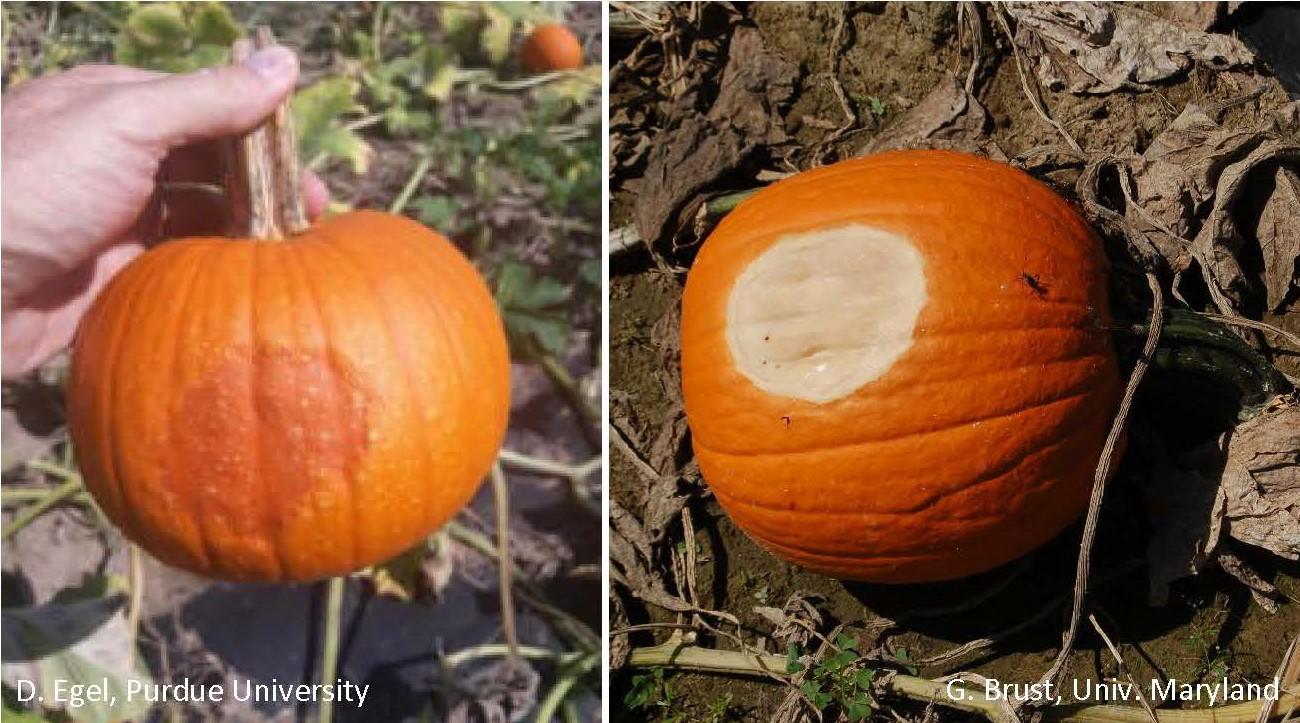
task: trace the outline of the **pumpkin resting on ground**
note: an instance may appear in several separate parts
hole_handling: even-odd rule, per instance
[[[702,474],[731,518],[761,545],[788,561],[839,578],[896,583],[935,581],[967,576],[1006,563],[1052,538],[1082,514],[1121,387],[1109,334],[1104,257],[1100,241],[1081,217],[1052,191],[1017,169],[965,154],[937,151],[901,151],[843,162],[780,181],[742,203],[709,236],[690,271],[682,303],[682,378],[686,412]]]
[[[508,416],[509,362],[502,323],[494,299],[470,262],[445,238],[402,216],[360,211],[333,217],[285,238],[192,238],[166,242],[141,256],[112,280],[82,321],[74,346],[68,393],[71,433],[86,485],[110,519],[131,539],[164,562],[205,575],[241,580],[305,580],[343,573],[397,555],[450,518],[472,497],[496,456]]]

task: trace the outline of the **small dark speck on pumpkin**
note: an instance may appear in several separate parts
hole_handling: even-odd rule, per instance
[[[781,419],[787,429],[791,427],[791,417],[787,415],[782,415]]]

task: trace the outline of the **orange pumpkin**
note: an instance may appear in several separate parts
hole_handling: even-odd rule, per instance
[[[1085,511],[1094,471],[1121,388],[1109,335],[1104,256],[1100,241],[1075,210],[1045,186],[1012,167],[952,151],[901,151],[838,163],[780,181],[743,202],[708,236],[690,272],[682,301],[682,377],[686,412],[701,472],[730,517],[756,541],[783,559],[838,578],[893,583],[936,581],[971,575],[1010,561],[1052,538]]]
[[[286,241],[198,237],[168,242],[143,255],[114,278],[84,319],[74,346],[69,392],[70,430],[87,486],[108,516],[128,537],[168,564],[214,577],[247,580],[305,580],[346,572],[396,555],[445,522],[473,496],[494,458],[506,427],[509,387],[507,349],[499,313],[479,273],[451,243],[417,223],[392,215],[361,211],[333,217]]]
[[[582,66],[583,54],[581,43],[575,34],[565,25],[558,23],[548,23],[537,26],[526,38],[519,51],[520,60],[523,67],[531,72],[542,72],[577,69]]]
[[[493,297],[472,264],[445,238],[401,216],[362,211],[333,216],[308,228],[297,184],[296,149],[287,113],[282,107],[266,126],[241,141],[247,185],[232,189],[232,205],[248,210],[249,238],[189,238],[165,242],[135,260],[109,283],[83,319],[75,339],[68,391],[70,430],[86,485],[109,518],[132,540],[166,563],[211,577],[262,581],[305,580],[340,574],[397,555],[446,521],[473,496],[493,461],[506,429],[509,403],[509,362],[503,325]]]

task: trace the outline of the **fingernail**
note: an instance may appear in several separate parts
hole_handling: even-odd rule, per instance
[[[278,80],[292,72],[295,64],[292,52],[283,46],[271,46],[256,51],[249,58],[246,65],[264,78],[271,80]]]

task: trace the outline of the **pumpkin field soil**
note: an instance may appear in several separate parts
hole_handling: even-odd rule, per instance
[[[736,527],[709,493],[693,460],[680,392],[678,327],[682,288],[695,251],[722,212],[729,194],[756,188],[782,175],[878,149],[909,147],[957,148],[1014,161],[1073,201],[1085,161],[1061,152],[1067,142],[1031,105],[1002,25],[988,5],[959,13],[956,3],[756,4],[735,6],[657,6],[657,11],[615,12],[611,24],[612,108],[611,413],[614,589],[611,595],[612,658],[617,669],[635,651],[677,640],[723,650],[758,647],[775,656],[816,654],[820,643],[799,630],[848,634],[873,666],[932,678],[965,670],[1006,682],[1036,682],[1056,658],[1070,611],[1081,525],[1020,560],[972,578],[939,584],[892,586],[843,582],[804,571],[765,552]],[[1198,446],[1230,426],[1196,390],[1156,369],[1137,397],[1127,452],[1108,489],[1093,550],[1090,609],[1120,651],[1134,681],[1269,681],[1300,626],[1300,565],[1246,545],[1232,545],[1233,558],[1276,587],[1262,605],[1247,586],[1211,562],[1197,575],[1172,582],[1165,603],[1153,604],[1148,572],[1153,534],[1144,489],[1153,454],[1176,454]],[[1218,120],[1226,127],[1250,128],[1288,104],[1287,94],[1259,61],[1255,67],[1218,71],[1198,65],[1140,89],[1080,95],[1040,84],[1044,105],[1087,154],[1142,153],[1190,105],[1224,107]],[[700,673],[624,665],[612,675],[615,720],[802,720],[811,713],[790,687],[752,674]],[[1152,301],[1141,273],[1108,232],[1115,316],[1143,324]],[[1066,681],[1126,679],[1085,616]],[[981,41],[972,94],[988,117],[971,122],[963,95],[977,23]],[[909,719],[962,714],[889,696],[881,703]],[[724,104],[733,130],[691,133],[690,125],[711,111]],[[1122,375],[1132,367],[1143,338],[1117,336]],[[958,99],[928,116],[907,112],[937,100],[936,89],[947,85]],[[1300,315],[1282,310],[1262,318],[1294,331]],[[742,41],[748,65],[730,65],[729,48]],[[1295,357],[1277,353],[1273,361],[1294,376]],[[961,644],[992,637],[964,654],[945,655]],[[670,158],[696,174],[663,172]],[[1208,292],[1202,287],[1184,291],[1196,305]],[[1215,29],[1234,29],[1243,19],[1228,17]],[[845,711],[834,703],[826,710],[834,720]],[[1169,6],[1151,5],[1149,11],[1167,16]]]
[[[5,85],[82,62],[126,62],[133,42],[122,34],[163,18],[209,10],[245,29],[264,23],[300,55],[302,70],[295,110],[305,162],[323,178],[337,207],[392,209],[440,230],[463,250],[488,280],[507,318],[511,335],[511,410],[504,448],[534,458],[578,466],[600,456],[591,411],[599,397],[599,274],[578,271],[584,262],[599,270],[599,85],[585,76],[528,82],[507,51],[493,61],[474,33],[451,51],[445,16],[436,4],[286,3],[105,4],[84,9],[53,3],[6,3]],[[159,683],[302,683],[321,676],[325,583],[290,585],[233,584],[209,581],[140,557],[143,595],[138,637],[129,632],[122,591],[133,572],[126,543],[76,490],[18,528],[14,490],[35,494],[64,479],[39,472],[28,460],[73,469],[62,417],[61,360],[31,378],[4,385],[5,504],[4,597],[6,635],[5,720],[11,716],[10,672],[32,677],[8,651],[11,613],[37,625],[43,612],[65,621],[64,602],[75,601],[81,616],[102,615],[50,661],[75,669],[127,675],[130,663]],[[545,661],[511,669],[490,648],[502,639],[492,486],[486,484],[435,545],[349,578],[342,598],[338,676],[371,688],[364,709],[336,704],[335,721],[480,720],[531,712],[558,678],[558,667]],[[515,603],[519,643],[558,653],[575,649],[574,628],[594,641],[600,622],[599,545],[601,527],[591,469],[571,480],[507,465],[510,557],[529,594]],[[296,702],[242,703],[227,697],[223,703],[191,702],[130,711],[84,709],[102,720],[316,720],[320,712]],[[600,57],[600,7],[576,2],[561,9],[516,3],[513,13],[558,13],[583,39],[587,59]],[[579,676],[564,706],[587,718],[600,708],[600,679],[588,670]],[[516,43],[524,20],[487,4],[464,11],[469,28],[490,19],[512,33],[496,41]],[[448,67],[457,80],[435,98],[423,94],[421,74]],[[145,64],[187,70],[190,56],[145,56]],[[442,663],[447,654],[477,650],[451,671]],[[556,613],[541,614],[536,600],[552,600]],[[185,35],[171,50],[187,54],[192,39]],[[534,303],[513,309],[509,298]]]

